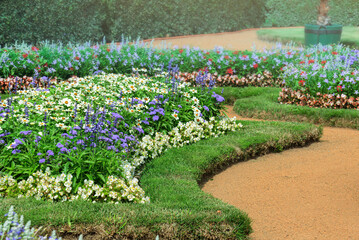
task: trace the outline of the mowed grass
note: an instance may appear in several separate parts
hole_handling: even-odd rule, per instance
[[[216,138],[204,140],[182,148],[170,149],[161,156],[146,164],[140,179],[140,184],[151,199],[151,203],[146,205],[126,203],[117,204],[95,203],[81,201],[56,203],[31,199],[0,199],[0,223],[5,219],[4,215],[12,204],[17,212],[24,215],[26,220],[31,220],[34,226],[51,226],[46,228],[44,233],[49,233],[55,228],[61,237],[77,237],[81,234],[97,238],[122,239],[128,237],[132,239],[154,239],[158,234],[163,239],[246,239],[251,230],[250,220],[246,214],[238,209],[215,198],[201,190],[200,185],[216,173],[234,163],[246,160],[259,155],[292,147],[302,146],[319,139],[322,133],[320,127],[309,124],[278,122],[264,122],[242,121],[244,127],[239,131]]]
[[[280,104],[277,99],[281,90],[280,88],[259,88],[253,87],[241,88],[225,87],[223,94],[228,104],[234,104],[234,111],[240,115],[246,117],[266,119],[274,120],[291,121],[308,122],[316,124],[320,124],[328,126],[343,127],[359,129],[359,111],[354,109],[335,109],[313,108],[302,106]],[[221,92],[221,88],[220,88],[215,91]]]
[[[268,41],[272,41],[285,43],[294,42],[303,45],[305,40],[304,27],[297,28],[289,28],[267,29],[262,29],[257,31],[257,35],[259,39]],[[351,46],[355,47],[359,47],[359,27],[348,26],[344,26],[341,39],[341,43]]]

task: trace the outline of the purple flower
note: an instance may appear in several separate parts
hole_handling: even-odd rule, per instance
[[[28,131],[21,131],[20,134],[22,134],[26,136],[27,135],[31,134],[33,132],[30,130]]]
[[[43,154],[39,152],[38,154],[37,152],[37,156],[39,156]]]
[[[115,146],[109,146],[108,145],[107,150],[111,150],[115,151],[116,150]]]
[[[209,111],[209,108],[208,107],[204,105],[203,108],[207,111]]]
[[[48,156],[54,156],[54,152],[52,150],[48,150],[47,153]]]
[[[45,161],[45,159],[43,158],[39,160],[39,163],[44,163]]]
[[[64,147],[63,147],[59,150],[63,153],[68,152],[70,151],[66,148]]]
[[[159,120],[159,116],[155,115],[154,117],[153,115],[153,121],[158,121]]]
[[[59,143],[55,146],[59,148],[63,148],[65,146],[63,144]]]
[[[180,105],[178,105],[178,108],[182,108],[182,106]]]
[[[226,100],[221,96],[217,94],[214,92],[213,91],[212,97],[216,98],[217,102],[222,102]]]
[[[21,152],[21,150],[17,150],[15,148],[12,152],[12,154],[16,154]]]

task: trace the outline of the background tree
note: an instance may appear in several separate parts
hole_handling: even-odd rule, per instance
[[[325,26],[330,25],[330,18],[328,12],[329,14],[329,0],[320,0],[320,5],[319,3],[318,10],[317,25]]]

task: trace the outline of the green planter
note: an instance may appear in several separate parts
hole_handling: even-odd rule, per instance
[[[331,25],[327,26],[323,26],[312,24],[306,24],[305,27],[305,45],[308,46],[320,44],[324,45],[333,44],[339,43],[341,38],[342,29],[342,25],[336,24]]]

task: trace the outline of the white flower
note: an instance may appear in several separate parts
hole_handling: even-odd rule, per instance
[[[65,105],[65,106],[69,107],[73,104],[72,103],[71,99],[65,98],[63,99],[59,102],[61,105]]]

